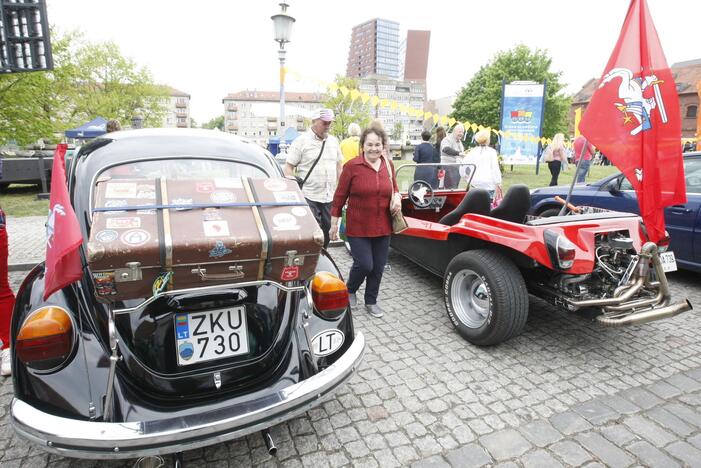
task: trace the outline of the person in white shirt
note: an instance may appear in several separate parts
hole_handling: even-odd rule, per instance
[[[462,156],[464,156],[464,147],[461,141],[464,135],[465,130],[462,124],[457,124],[454,128],[451,134],[447,135],[441,142],[440,146],[441,152],[441,164],[447,164],[458,163],[462,162]],[[445,174],[444,179],[444,189],[453,189],[458,187],[460,180],[459,166],[454,165],[444,167]]]
[[[501,191],[502,177],[498,162],[498,156],[496,151],[489,146],[490,136],[489,131],[485,129],[480,131],[475,134],[474,138],[478,146],[471,149],[463,159],[463,163],[474,164],[476,167],[475,172],[471,181],[471,187],[484,189],[488,191],[492,200],[497,190]]]
[[[338,140],[328,132],[334,119],[334,112],[330,109],[317,109],[312,116],[312,124],[309,130],[295,139],[288,149],[286,162],[283,168],[284,174],[289,177],[296,176],[300,179],[307,179],[302,188],[303,193],[314,216],[324,233],[324,248],[328,247],[330,239],[329,234],[331,223],[331,204],[342,169],[343,157]]]

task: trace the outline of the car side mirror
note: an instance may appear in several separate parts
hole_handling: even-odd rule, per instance
[[[620,195],[621,191],[619,190],[617,180],[614,180],[609,183],[606,188],[612,195]]]

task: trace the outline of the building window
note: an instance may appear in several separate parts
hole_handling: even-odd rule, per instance
[[[687,107],[686,116],[686,118],[697,118],[698,106],[695,105],[691,105]]]

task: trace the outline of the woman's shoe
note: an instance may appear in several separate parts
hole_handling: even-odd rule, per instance
[[[384,315],[384,311],[376,304],[366,304],[365,307],[368,313],[374,317],[379,318],[383,316]]]
[[[355,293],[349,293],[349,298],[348,296],[349,301],[349,305],[352,309],[353,308],[357,307],[357,297]]]

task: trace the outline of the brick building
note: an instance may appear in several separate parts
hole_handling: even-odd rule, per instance
[[[376,18],[353,27],[351,35],[351,39],[348,56],[346,76],[356,78],[362,78],[369,75],[380,75],[397,79],[401,77],[399,54],[399,23],[388,20]]]
[[[679,62],[672,65],[671,68],[677,87],[680,104],[680,111],[682,127],[682,138],[691,138],[696,137],[697,125],[697,118],[699,111],[699,96],[697,88],[697,84],[701,81],[701,59],[691,60],[692,61]],[[581,108],[584,112],[596,88],[598,81],[597,79],[591,79],[584,86],[573,98],[569,114],[569,129],[570,135],[574,135],[574,114],[576,109]]]

